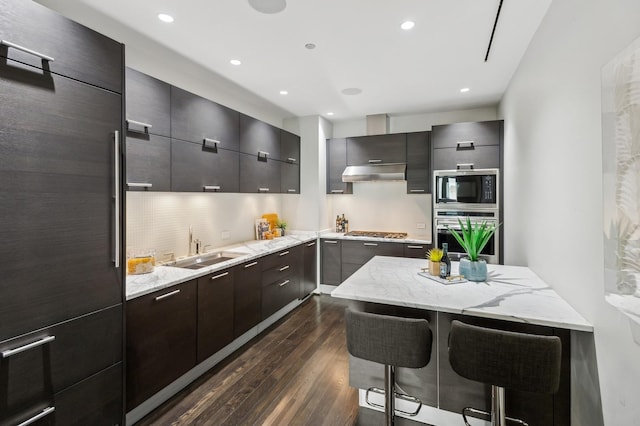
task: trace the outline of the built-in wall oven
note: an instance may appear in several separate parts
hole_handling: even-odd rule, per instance
[[[434,172],[434,188],[433,193],[435,209],[455,209],[459,210],[464,209],[497,209],[499,205],[499,169],[473,169],[471,170],[440,170]]]
[[[500,233],[498,212],[490,210],[474,211],[469,211],[441,210],[435,212],[434,223],[434,234],[436,246],[442,248],[443,243],[447,243],[450,259],[456,261],[466,255],[464,250],[452,234],[451,229],[460,232],[459,218],[465,224],[468,217],[472,223],[481,223],[485,221],[490,225],[496,226],[496,230],[482,251],[480,257],[492,264],[498,264],[500,251]]]

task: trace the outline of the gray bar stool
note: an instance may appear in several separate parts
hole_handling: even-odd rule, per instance
[[[395,376],[395,367],[416,368],[424,367],[429,363],[432,344],[432,334],[427,320],[423,319],[404,318],[356,311],[346,308],[346,328],[347,346],[349,353],[355,357],[383,364],[385,365],[385,389],[371,388],[367,390],[367,403],[374,406],[383,407],[379,404],[369,403],[368,398],[369,391],[383,393],[385,397],[385,416],[387,425],[393,425],[395,412],[395,397],[415,402],[419,404],[415,412],[402,412],[409,415],[417,415],[422,405],[420,399],[404,394],[396,393]]]
[[[465,378],[492,385],[491,413],[468,407],[461,410],[465,425],[469,425],[466,416],[466,412],[491,416],[491,424],[497,426],[506,426],[506,419],[528,426],[523,420],[506,417],[505,408],[505,389],[548,394],[553,394],[558,390],[560,378],[561,358],[561,342],[559,337],[537,335],[484,328],[454,320],[451,324],[449,339],[449,357],[452,368],[456,373]]]

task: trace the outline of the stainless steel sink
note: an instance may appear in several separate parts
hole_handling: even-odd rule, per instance
[[[197,257],[177,261],[171,266],[189,269],[200,269],[219,263],[239,257],[245,255],[241,253],[229,252],[216,252],[201,255]]]

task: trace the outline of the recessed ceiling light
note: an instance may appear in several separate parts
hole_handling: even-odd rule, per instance
[[[230,62],[231,64],[236,66],[241,65],[241,61],[236,59],[234,59],[230,60]]]
[[[282,95],[287,95],[288,93],[289,92],[285,90],[281,90],[279,93]]]
[[[327,112],[328,117],[329,116],[333,116],[335,114],[332,112]]]
[[[345,95],[350,95],[350,96],[354,95],[358,95],[362,93],[362,90],[358,88],[346,88],[342,90],[341,93]]]
[[[305,48],[306,48],[310,50],[312,50],[316,48],[316,45],[313,43],[307,43],[305,44]]]
[[[174,18],[170,15],[163,13],[159,13],[157,16],[159,20],[166,23],[170,23],[174,21]]]
[[[286,8],[286,0],[248,0],[250,6],[259,12],[267,14],[271,14],[278,13],[282,11]]]
[[[401,24],[401,28],[404,30],[409,30],[413,28],[414,28],[415,24],[413,21],[406,21]]]
[[[463,88],[459,90],[461,91],[459,92],[464,93],[468,92],[471,90],[468,88]]]

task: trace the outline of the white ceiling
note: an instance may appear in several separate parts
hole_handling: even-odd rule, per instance
[[[296,116],[323,115],[330,111],[334,112],[333,121],[360,118],[368,114],[387,113],[391,115],[470,108],[496,104],[500,99],[552,0],[504,0],[488,63],[484,59],[499,2],[494,0],[288,0],[286,9],[278,14],[261,14],[250,7],[247,0],[76,0],[138,31],[221,75]],[[156,19],[160,12],[170,14],[176,19],[170,25]],[[341,90],[354,87],[362,89],[362,95],[345,96]],[[400,30],[400,23],[410,19],[417,24],[411,31]],[[241,60],[243,65],[233,66],[228,62],[233,58]],[[305,43],[314,43],[318,46],[313,50],[305,49]],[[459,93],[462,87],[470,87],[469,93]],[[279,94],[281,89],[290,93],[285,96]]]

